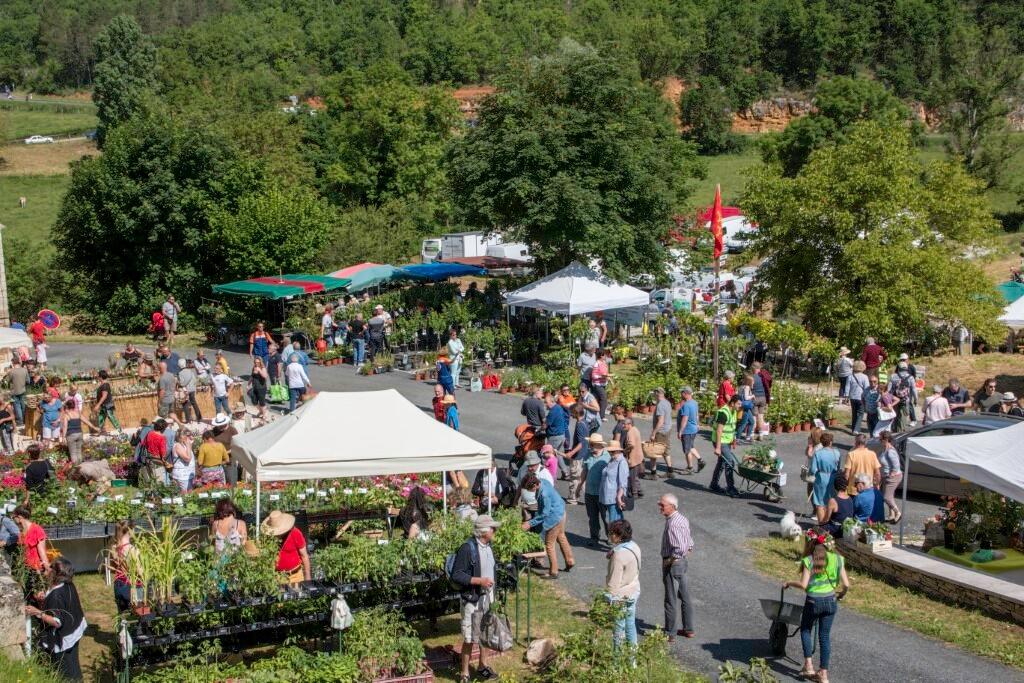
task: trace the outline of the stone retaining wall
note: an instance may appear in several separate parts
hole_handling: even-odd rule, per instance
[[[896,548],[875,554],[856,546],[840,543],[839,549],[849,565],[890,583],[907,587],[942,601],[980,610],[998,619],[1007,619],[1024,626],[1024,602],[1014,597],[985,589],[984,584],[993,582],[993,578],[965,568],[961,569],[936,560],[932,560],[937,571],[912,565],[921,563],[919,558],[930,559],[926,556]],[[970,583],[940,574],[948,569],[949,574],[968,573],[977,577],[977,581]]]
[[[21,587],[14,581],[6,559],[0,552],[0,653],[13,660],[20,660],[24,659],[23,645],[26,640],[26,633],[24,609],[25,604]]]

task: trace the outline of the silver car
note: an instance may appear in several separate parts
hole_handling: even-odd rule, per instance
[[[899,433],[893,437],[893,444],[900,454],[902,466],[906,472],[906,452],[907,439],[914,437],[927,437],[976,433],[999,429],[1020,423],[1024,418],[991,413],[967,413]],[[968,489],[970,483],[922,463],[916,462],[911,465],[908,484],[908,491],[945,496],[960,496]],[[867,444],[877,455],[881,452],[879,440],[873,438]]]

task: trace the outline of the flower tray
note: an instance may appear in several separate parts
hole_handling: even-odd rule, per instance
[[[887,551],[893,549],[893,544],[891,540],[880,540],[869,543],[862,542],[858,540],[856,546],[860,549],[873,554]]]
[[[44,526],[47,536],[51,540],[66,540],[81,539],[83,536],[83,526],[80,522],[75,524],[59,525],[52,525]]]

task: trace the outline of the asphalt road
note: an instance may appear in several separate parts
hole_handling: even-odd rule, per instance
[[[794,661],[772,658],[767,645],[768,621],[760,609],[759,598],[778,598],[779,583],[767,580],[753,568],[748,543],[751,538],[762,538],[778,530],[778,521],[787,510],[806,511],[805,486],[798,478],[806,435],[777,435],[777,448],[790,477],[779,504],[766,503],[759,491],[734,499],[708,492],[712,466],[695,476],[643,482],[645,495],[628,516],[643,554],[642,589],[637,615],[641,630],[663,624],[663,594],[658,556],[663,522],[655,506],[660,493],[672,491],[680,497],[682,512],[689,518],[696,546],[689,563],[689,588],[696,605],[696,638],[678,638],[672,650],[686,667],[712,676],[725,661],[747,662],[751,657],[767,657],[780,681],[795,681],[801,658],[799,636],[789,640],[787,653]],[[915,633],[841,609],[832,631],[831,680],[855,683],[979,681],[1024,681],[1023,674],[994,662],[964,653]],[[507,460],[515,444],[511,431],[521,422],[519,411],[521,397],[487,392],[459,392],[461,431],[492,447],[498,459]],[[309,373],[315,390],[365,391],[393,387],[418,406],[429,410],[433,389],[431,383],[417,382],[401,371],[374,377],[358,376],[351,366],[311,367]],[[558,584],[585,601],[605,580],[606,562],[604,551],[587,549],[588,526],[584,506],[568,506],[568,532],[578,564],[571,574],[562,573]],[[49,348],[51,366],[104,366],[111,346],[54,344]],[[909,520],[921,520],[936,509],[934,503],[910,501],[906,513]],[[243,354],[227,354],[233,374],[248,372],[248,359]],[[714,457],[705,432],[697,443],[705,458]],[[837,433],[838,446],[845,450],[851,443],[848,434]],[[651,426],[641,419],[637,423],[645,437]],[[678,456],[680,449],[677,441],[672,451]],[[559,481],[563,494],[567,485]],[[606,424],[606,438],[612,425]]]

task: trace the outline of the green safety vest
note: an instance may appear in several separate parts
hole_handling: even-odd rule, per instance
[[[716,417],[712,429],[712,434],[717,435],[718,426],[719,428],[718,415],[725,413],[726,419],[726,423],[722,427],[722,434],[721,432],[722,443],[729,445],[735,441],[735,436],[737,420],[737,413],[731,410],[727,406],[723,406],[716,411]]]
[[[817,596],[833,594],[839,585],[839,574],[843,563],[841,555],[828,551],[825,570],[817,575],[813,573],[813,562],[810,556],[804,557],[802,561],[804,567],[812,574],[805,593],[810,596]]]
[[[879,386],[882,391],[888,386],[889,374],[880,367],[878,371]]]

